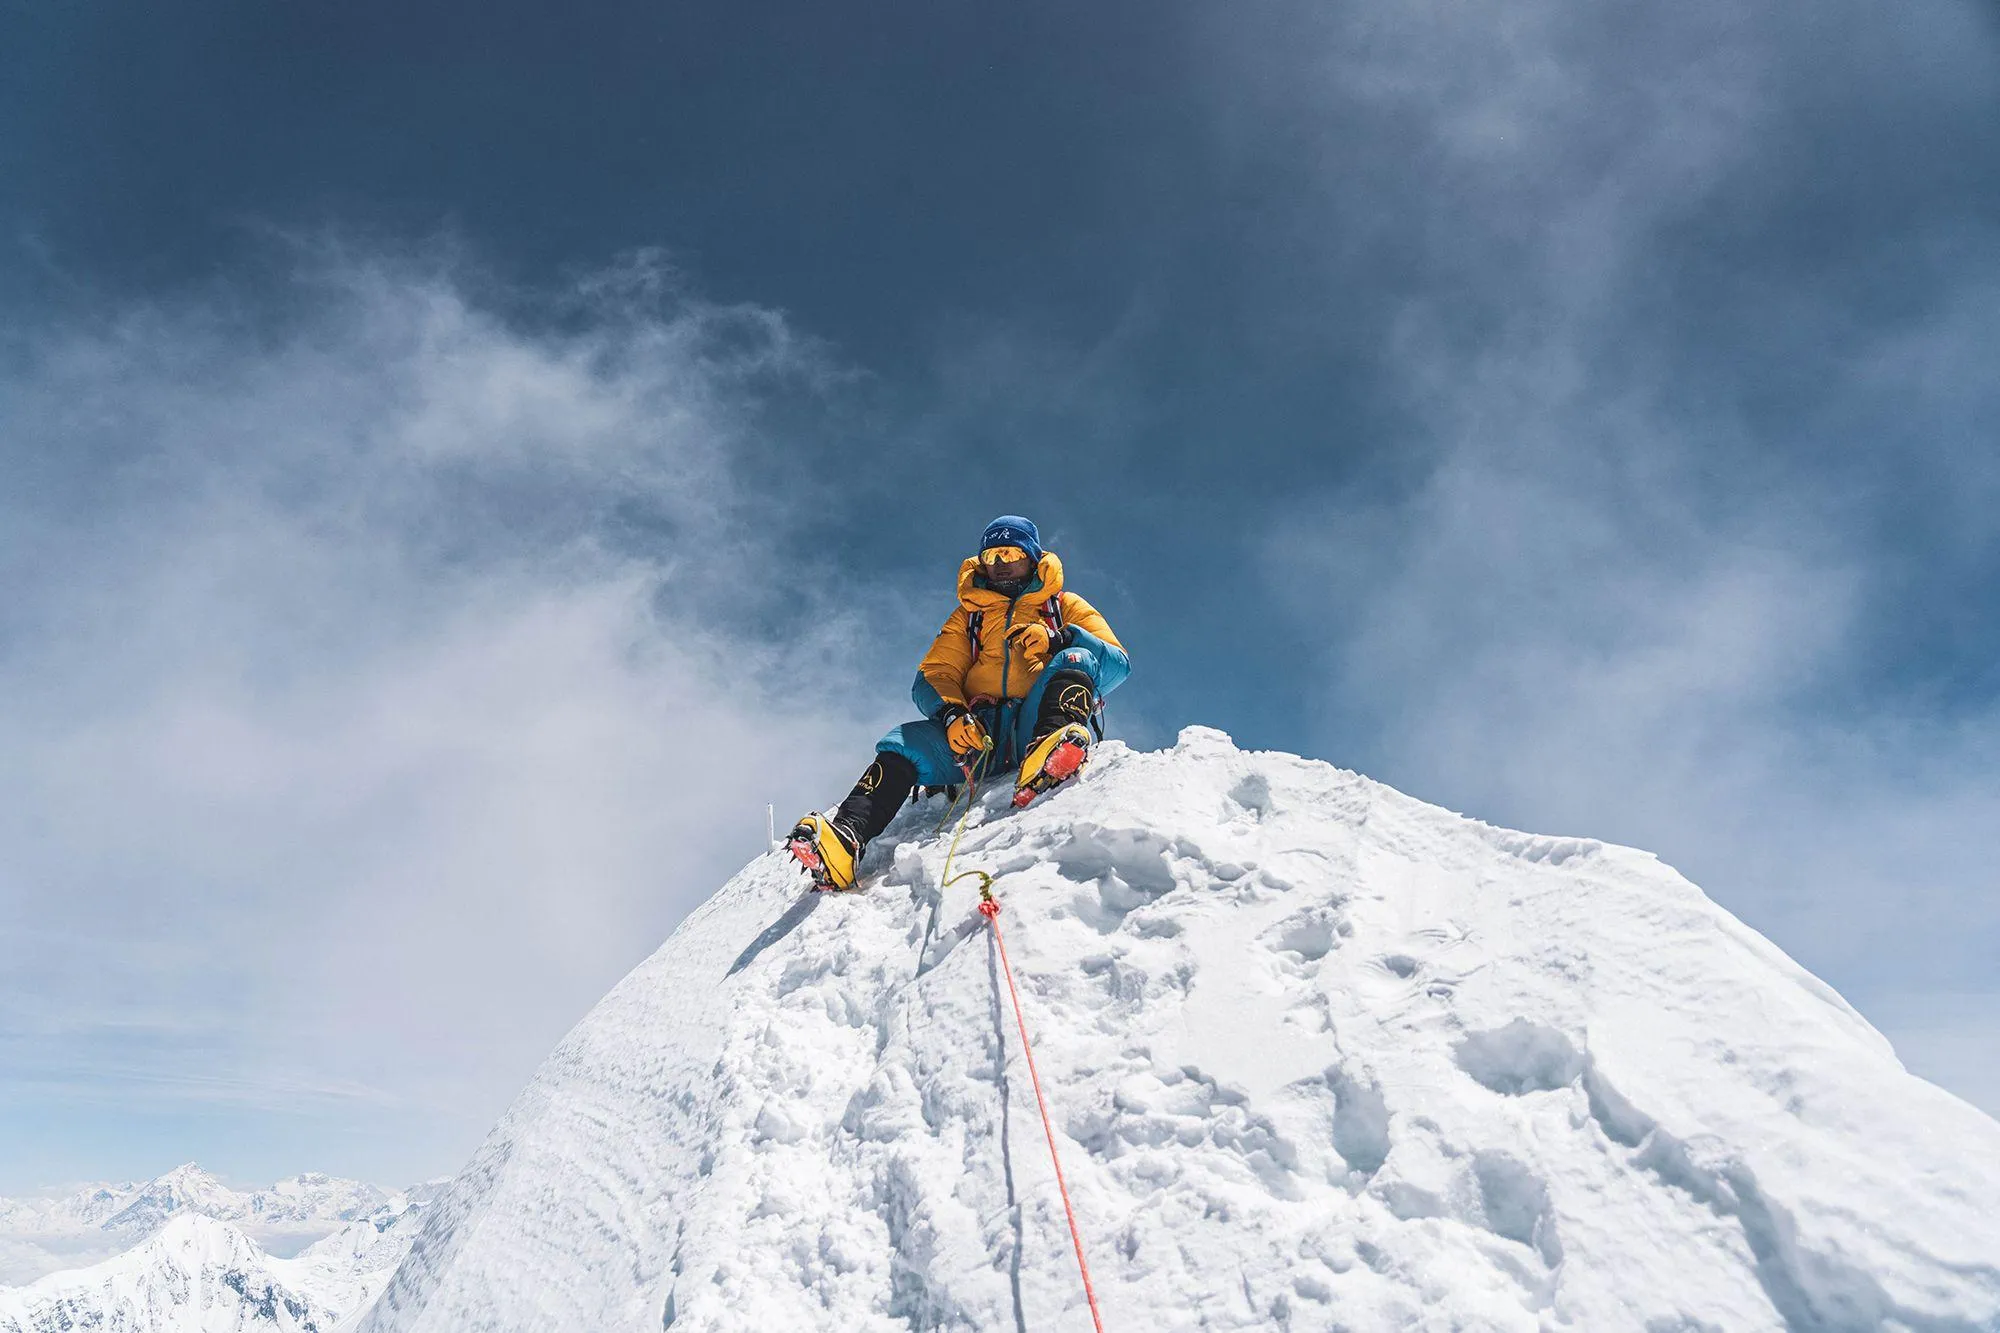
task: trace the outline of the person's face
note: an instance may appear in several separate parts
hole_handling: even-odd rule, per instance
[[[1010,586],[1025,583],[1032,573],[1033,566],[1025,550],[1017,547],[995,547],[981,553],[982,567],[989,583],[1000,586]]]

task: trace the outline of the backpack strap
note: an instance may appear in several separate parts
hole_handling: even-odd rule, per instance
[[[1040,618],[1052,635],[1059,634],[1065,624],[1060,605],[1060,594],[1047,600],[1041,606]],[[980,638],[985,614],[984,610],[968,612],[967,629],[973,655],[976,661],[981,648]]]

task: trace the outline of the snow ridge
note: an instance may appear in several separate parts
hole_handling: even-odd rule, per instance
[[[1191,727],[1170,752],[1103,745],[1083,780],[1015,814],[996,791],[974,806],[957,864],[990,870],[1109,1328],[1755,1331],[2000,1329],[2000,1123],[1903,1071],[1885,1041],[1831,990],[1650,855],[1583,839],[1539,837],[1480,825],[1321,762],[1237,750],[1222,733]],[[697,911],[565,1039],[439,1203],[363,1327],[373,1333],[476,1333],[483,1330],[1043,1330],[1089,1326],[994,954],[969,881],[941,887],[943,801],[907,810],[869,855],[862,894],[809,896],[782,855],[761,856]]]

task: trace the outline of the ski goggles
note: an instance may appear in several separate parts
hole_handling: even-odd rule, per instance
[[[1028,552],[1022,547],[1011,545],[1003,545],[983,549],[978,557],[982,564],[989,567],[1016,561],[1025,561],[1029,559]]]

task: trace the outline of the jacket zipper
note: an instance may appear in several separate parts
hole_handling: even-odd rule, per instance
[[[1006,687],[1011,666],[1011,648],[1007,636],[1010,630],[1019,599],[1010,599],[1006,620],[1003,626],[1002,649],[1003,665],[1001,687],[1001,698],[1003,702],[1007,699]]]
[[[1011,666],[1011,646],[1008,638],[1018,601],[1018,597],[1010,599],[1006,619],[1003,625],[1002,646],[1002,673],[1000,702],[997,711],[997,716],[1008,737],[1008,745],[1010,754],[1014,728],[1008,715],[1010,702],[1007,692],[1008,678]]]

